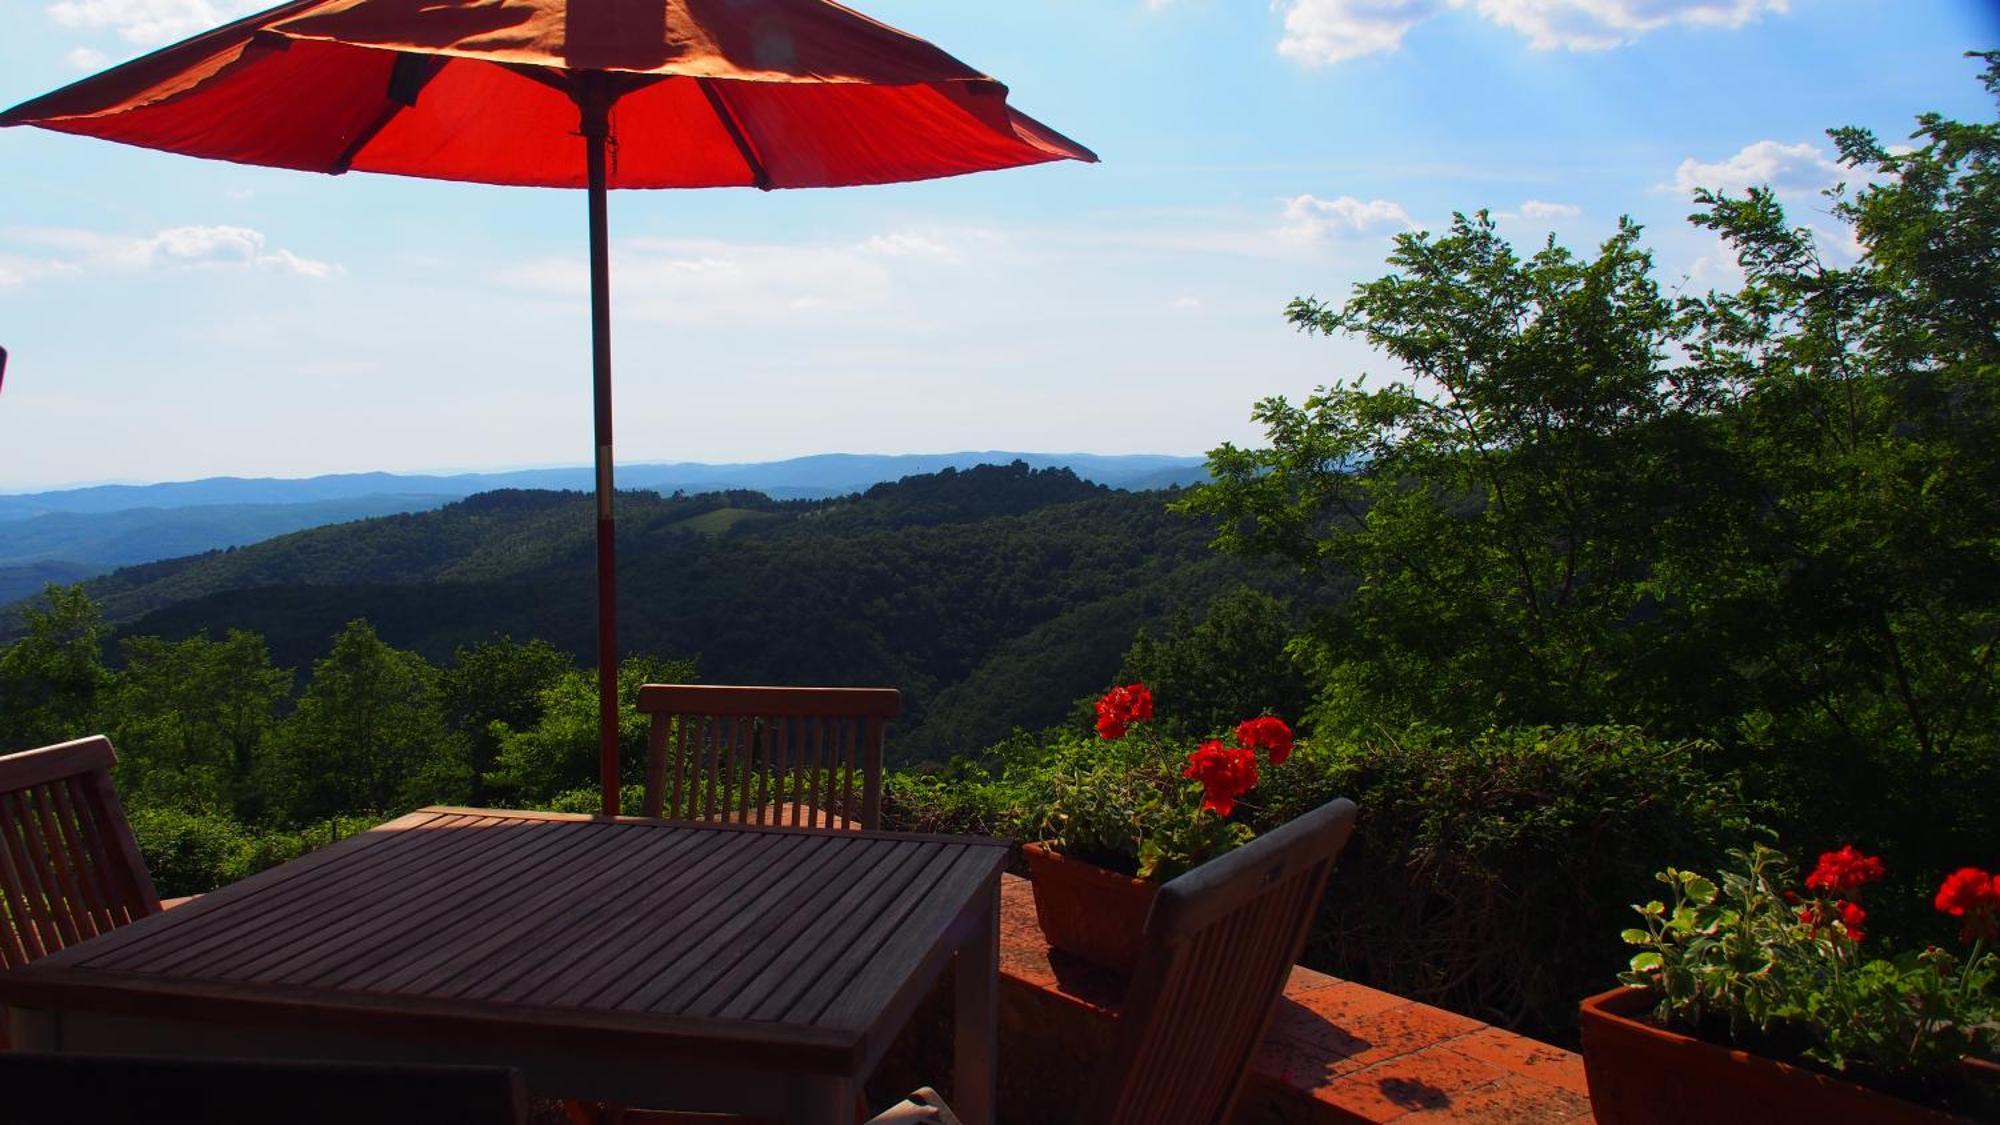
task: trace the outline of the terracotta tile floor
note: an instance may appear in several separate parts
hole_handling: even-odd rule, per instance
[[[1446,1011],[1442,1011],[1297,966],[1259,1056],[1236,1119],[1242,1123],[1430,1121],[1436,1119],[1489,1122],[1583,1122],[1591,1119],[1581,1059],[1569,1052]],[[1011,1120],[1053,1120],[1075,1103],[1092,1060],[1106,1051],[1122,985],[1116,977],[1048,949],[1036,922],[1028,881],[1007,875],[1002,888],[1002,982],[1003,1108]],[[1033,1081],[1006,1082],[1009,1070]]]

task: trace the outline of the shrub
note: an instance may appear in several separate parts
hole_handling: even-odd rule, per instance
[[[252,873],[258,849],[256,841],[237,823],[221,814],[192,812],[170,807],[135,808],[130,814],[129,823],[159,894],[165,899],[203,893]]]
[[[1354,798],[1361,810],[1355,836],[1341,858],[1306,959],[1316,967],[1409,997],[1554,1038],[1573,1039],[1577,1001],[1611,983],[1628,956],[1614,935],[1624,927],[1632,897],[1669,858],[1718,859],[1759,832],[1732,781],[1715,779],[1705,763],[1714,751],[1703,743],[1655,741],[1627,728],[1516,728],[1458,742],[1423,730],[1358,746],[1308,745],[1270,773],[1257,816],[1275,825],[1338,795]]]

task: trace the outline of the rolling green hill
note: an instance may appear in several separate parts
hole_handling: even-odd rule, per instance
[[[1208,550],[1209,527],[1165,511],[1166,492],[1115,492],[1060,469],[1033,470],[1020,463],[912,477],[840,500],[779,502],[748,491],[669,498],[634,492],[620,497],[621,648],[698,659],[701,677],[712,682],[886,684],[903,688],[910,711],[894,739],[898,757],[928,757],[986,745],[1013,727],[1060,720],[1077,697],[1105,685],[1137,630],[1246,580],[1269,587],[1279,579]],[[456,646],[502,633],[543,638],[584,660],[594,645],[592,508],[579,493],[510,491],[482,494],[437,510],[309,530],[246,547],[120,571],[88,585],[121,635],[185,636],[237,627],[262,633],[279,663],[304,668],[346,621],[366,616],[388,641],[442,661]]]

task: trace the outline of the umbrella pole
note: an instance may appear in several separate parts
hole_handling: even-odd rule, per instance
[[[616,816],[620,811],[618,652],[616,629],[616,588],[611,361],[606,149],[608,140],[610,103],[603,74],[587,73],[579,76],[578,97],[585,140],[588,184],[594,401],[597,601],[600,779],[603,815]]]

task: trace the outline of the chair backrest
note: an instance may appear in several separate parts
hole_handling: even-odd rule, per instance
[[[112,784],[109,771],[117,759],[109,741],[101,736],[0,756],[0,968],[20,965],[161,910],[160,901]]]
[[[120,1125],[179,1120],[226,1125],[321,1125],[368,1122],[380,1125],[414,1125],[448,1121],[479,1125],[518,1125],[527,1121],[527,1095],[519,1072],[503,1067],[380,1065],[328,1062],[169,1058],[13,1052],[0,1055],[0,1123],[28,1125]]]
[[[644,685],[639,694],[639,709],[651,715],[644,815],[678,820],[873,829],[879,827],[885,724],[901,714],[900,692],[887,688],[765,687],[700,685]]]
[[[1094,1105],[1080,1120],[1128,1125],[1218,1125],[1227,1120],[1319,905],[1334,860],[1351,833],[1357,808],[1340,798],[1162,885],[1149,915],[1141,953],[1122,1008],[1110,1064],[1099,1080]]]

